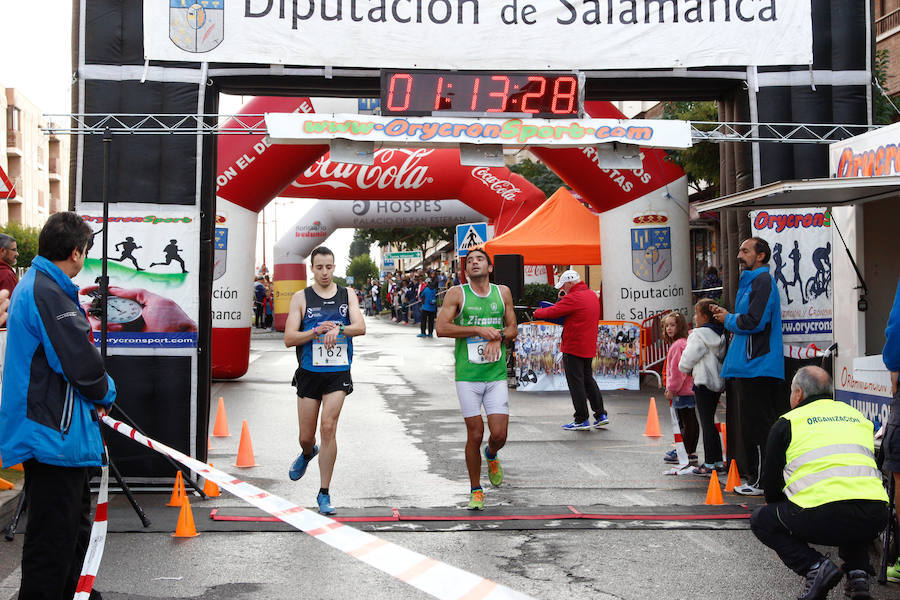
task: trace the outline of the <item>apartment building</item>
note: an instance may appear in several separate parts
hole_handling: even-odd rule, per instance
[[[882,82],[886,92],[892,97],[900,93],[900,0],[874,0],[874,10],[876,49],[878,51],[886,50],[888,55],[888,65],[886,82]]]
[[[13,199],[0,198],[0,226],[12,222],[31,227],[41,227],[51,213],[68,209],[69,163],[69,136],[46,135],[41,128],[44,123],[41,109],[15,88],[0,88],[0,127],[5,128],[4,147],[0,153],[0,164],[14,185],[16,195]]]

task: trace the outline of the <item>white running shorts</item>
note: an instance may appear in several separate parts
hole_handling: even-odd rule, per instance
[[[456,381],[456,389],[463,418],[467,418],[481,415],[481,407],[484,406],[485,414],[509,414],[508,391],[508,385],[506,379],[497,381],[478,382]]]

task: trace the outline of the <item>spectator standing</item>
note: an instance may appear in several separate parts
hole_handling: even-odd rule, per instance
[[[692,376],[679,370],[678,366],[687,343],[688,329],[684,315],[677,310],[667,314],[662,320],[663,336],[664,340],[669,346],[666,359],[666,384],[665,397],[676,412],[685,450],[691,463],[697,460],[696,450],[699,437],[699,427],[696,416]],[[674,449],[664,454],[664,461],[670,463],[678,463],[677,453]]]
[[[733,336],[723,364],[722,377],[731,380],[731,392],[733,396],[728,405],[729,417],[737,412],[737,427],[729,426],[730,447],[740,444],[743,450],[735,453],[740,471],[746,478],[746,483],[734,489],[737,494],[758,496],[764,494],[760,484],[761,467],[765,458],[765,444],[770,427],[789,408],[780,390],[784,377],[780,296],[769,270],[771,251],[767,242],[760,237],[751,237],[741,244],[737,259],[742,271],[736,296],[735,313],[729,313],[723,306],[714,307],[715,317]],[[740,433],[738,438],[732,432]]]
[[[16,265],[18,257],[17,242],[13,237],[6,234],[0,234],[0,290],[6,289],[11,295],[18,282],[18,278],[13,267]]]
[[[900,279],[898,279],[897,289],[885,332],[886,339],[882,354],[883,361],[890,374],[892,399],[890,411],[882,443],[885,453],[884,467],[888,472],[892,473],[895,484],[895,491],[894,500],[897,507],[898,518],[900,518],[900,392],[898,392],[898,372],[900,372]],[[890,581],[900,582],[900,556],[897,560],[888,570],[886,575]]]
[[[713,266],[709,266],[706,270],[704,278],[701,285],[701,289],[706,290],[711,289],[711,291],[703,293],[700,297],[718,300],[722,297],[722,281],[719,276],[717,268]]]
[[[556,304],[535,310],[534,319],[553,319],[564,318],[561,349],[565,374],[574,409],[574,420],[561,428],[571,431],[598,428],[610,423],[604,406],[602,395],[593,376],[591,362],[596,353],[600,310],[598,295],[584,283],[576,271],[568,270],[561,275],[556,287],[561,290],[561,298]],[[595,422],[591,424],[588,411],[588,401],[594,414]]]
[[[106,461],[98,420],[115,401],[116,389],[91,338],[91,327],[78,299],[78,286],[71,280],[81,271],[93,238],[91,228],[73,211],[52,214],[40,233],[38,254],[18,287],[10,310],[0,409],[0,455],[8,466],[22,462],[25,470],[25,498],[28,514],[22,557],[19,598],[73,598],[91,532],[91,500],[89,482],[91,471]],[[100,598],[99,593],[91,592],[91,598]]]
[[[264,304],[266,296],[266,291],[263,276],[256,277],[254,284],[254,305],[255,327],[258,328],[262,328],[264,320]]]
[[[373,282],[371,294],[374,306],[375,314],[379,314],[382,310],[381,287],[377,280]]]
[[[874,425],[851,405],[831,399],[831,377],[820,367],[807,366],[798,370],[791,384],[790,411],[777,420],[768,435],[762,481],[767,504],[757,509],[751,517],[751,529],[760,541],[777,552],[783,563],[806,580],[798,600],[824,600],[830,590],[846,575],[845,596],[853,600],[870,599],[868,575],[873,572],[868,556],[868,547],[888,522],[887,497],[874,458]],[[809,543],[837,547],[843,563],[841,570],[827,557],[809,547]]]
[[[723,325],[714,321],[712,308],[716,303],[712,300],[704,297],[695,306],[695,326],[688,335],[687,342],[678,364],[679,370],[685,373],[691,373],[696,407],[700,422],[705,456],[705,463],[694,469],[693,474],[706,476],[718,471],[723,473],[726,469],[723,459],[721,442],[715,422],[715,415],[720,395],[724,387],[724,381],[721,377],[722,360],[725,354],[726,344]]]
[[[418,297],[421,301],[422,311],[420,333],[417,337],[433,337],[437,307],[437,283],[435,279],[430,279]]]
[[[441,291],[445,290],[447,286],[447,277],[443,272],[439,272],[438,277],[438,290]]]

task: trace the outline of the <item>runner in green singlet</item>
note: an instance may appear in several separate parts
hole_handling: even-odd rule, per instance
[[[436,330],[438,336],[456,338],[455,355],[457,393],[467,432],[465,455],[471,488],[468,509],[481,511],[484,507],[484,493],[480,483],[481,471],[481,446],[484,434],[483,405],[490,433],[488,444],[484,448],[484,455],[488,463],[490,483],[498,487],[503,481],[503,473],[497,454],[506,442],[509,414],[505,342],[515,339],[517,332],[517,326],[511,293],[507,286],[490,283],[489,276],[493,268],[489,256],[481,249],[468,250],[465,262],[465,272],[469,283],[452,287],[446,294],[441,310],[437,317]]]

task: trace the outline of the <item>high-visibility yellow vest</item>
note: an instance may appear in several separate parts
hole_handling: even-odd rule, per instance
[[[837,501],[848,500],[874,500],[889,501],[874,459],[874,425],[858,411],[847,404],[829,399],[821,399],[799,407],[783,415],[791,424],[791,441],[786,453],[784,476],[786,484],[783,490],[788,500],[803,508],[810,508]]]

